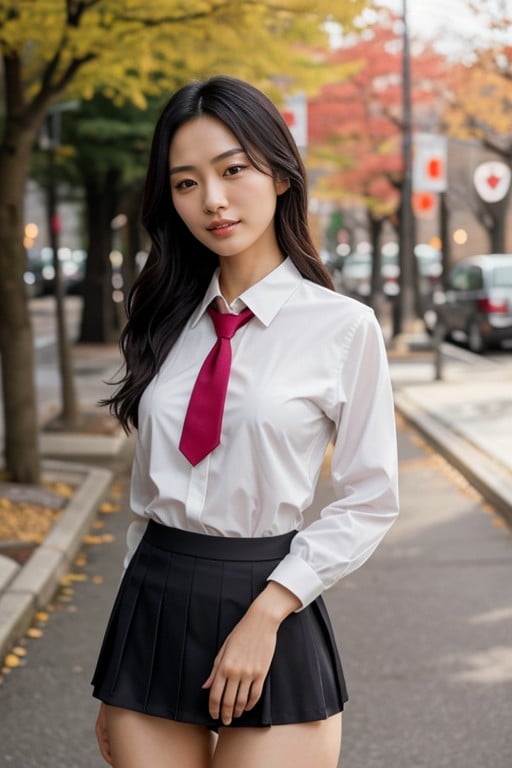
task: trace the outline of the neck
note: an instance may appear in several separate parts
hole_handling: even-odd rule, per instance
[[[231,257],[224,258],[220,257],[220,268],[219,283],[222,294],[228,303],[232,302],[246,290],[262,279],[276,268],[283,262],[284,258],[279,254],[277,258],[261,259],[251,262]]]

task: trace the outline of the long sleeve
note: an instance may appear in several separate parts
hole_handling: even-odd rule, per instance
[[[396,434],[392,393],[386,355],[381,330],[372,314],[367,313],[356,322],[347,337],[338,378],[338,407],[336,419],[336,433],[332,457],[332,479],[336,500],[323,509],[318,519],[298,533],[292,543],[290,552],[268,578],[279,582],[298,596],[304,607],[337,581],[362,565],[371,555],[398,515],[398,496]]]

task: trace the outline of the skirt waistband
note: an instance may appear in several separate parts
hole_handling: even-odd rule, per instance
[[[250,538],[217,536],[186,531],[170,527],[150,520],[146,529],[144,536],[145,541],[155,547],[179,554],[216,560],[241,561],[260,561],[281,559],[288,553],[291,542],[296,534],[296,530],[275,536]]]

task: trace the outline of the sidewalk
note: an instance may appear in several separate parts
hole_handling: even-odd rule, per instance
[[[512,361],[497,362],[460,350],[460,362],[443,362],[441,381],[435,381],[434,353],[426,347],[425,339],[410,339],[410,347],[418,349],[404,354],[390,349],[389,355],[397,412],[416,427],[452,465],[456,467],[508,521],[512,524]],[[464,364],[464,356],[471,357],[471,365]]]
[[[37,548],[22,566],[13,559],[0,553],[0,662],[14,642],[30,625],[34,614],[50,601],[62,578],[69,568],[114,478],[117,460],[128,441],[120,427],[112,434],[91,433],[83,434],[41,433],[40,444],[42,459],[43,479],[50,481],[63,481],[75,486],[75,495],[65,506],[62,514],[42,544]],[[84,413],[99,412],[97,402],[110,391],[106,382],[114,377],[119,367],[120,357],[117,345],[77,345],[73,351],[77,393],[80,406]],[[41,427],[60,411],[60,379],[53,359],[54,353],[50,352],[38,361],[36,372],[39,420]],[[3,439],[3,423],[0,415],[0,439]],[[31,493],[27,486],[25,493]]]
[[[444,366],[442,381],[435,381],[433,353],[420,344],[417,350],[413,338],[409,346],[389,351],[390,362],[397,412],[421,431],[442,455],[462,472],[508,521],[512,523],[512,363],[502,365],[482,358],[470,366],[451,361]],[[0,661],[15,637],[26,629],[34,612],[49,600],[67,566],[80,546],[82,538],[94,517],[98,506],[113,478],[113,472],[107,467],[127,443],[124,439],[107,449],[103,437],[93,438],[86,451],[82,438],[66,436],[65,453],[68,470],[83,475],[85,479],[76,498],[45,542],[22,567],[13,567],[12,562],[0,555]],[[74,356],[81,406],[91,408],[109,390],[105,382],[112,377],[119,365],[119,354],[116,346],[87,345],[75,347]],[[59,400],[59,382],[57,372],[50,366],[41,365],[37,370],[38,391],[43,422],[56,412]],[[47,471],[65,471],[66,463],[46,463]],[[73,454],[82,464],[73,463]]]

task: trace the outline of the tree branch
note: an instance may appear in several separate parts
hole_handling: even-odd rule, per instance
[[[101,0],[76,0],[66,0],[67,14],[67,25],[75,28],[79,26],[82,15],[85,11],[98,4]]]

